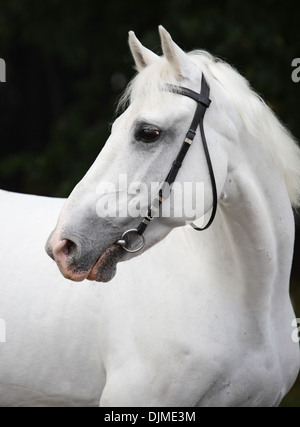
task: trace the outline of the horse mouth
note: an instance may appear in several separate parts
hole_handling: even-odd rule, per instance
[[[118,262],[126,255],[126,253],[122,246],[116,243],[112,243],[97,256],[93,251],[82,254],[79,246],[74,242],[66,238],[58,238],[57,235],[51,235],[46,244],[46,252],[56,263],[61,273],[65,278],[76,282],[80,282],[86,279],[99,282],[108,282],[115,276]]]
[[[99,257],[90,270],[86,278],[87,280],[101,282],[108,282],[113,279],[116,273],[117,269],[117,264],[125,254],[123,248],[119,245],[114,243],[107,248]]]

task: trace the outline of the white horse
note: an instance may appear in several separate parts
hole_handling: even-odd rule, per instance
[[[299,206],[299,150],[292,138],[265,104],[234,69],[202,50],[186,54],[173,41],[164,28],[159,27],[164,56],[160,57],[143,47],[131,31],[129,41],[138,72],[122,99],[130,105],[114,123],[110,137],[94,164],[61,208],[63,201],[1,192],[0,229],[1,290],[0,315],[6,326],[6,343],[0,343],[0,402],[2,406],[22,405],[119,406],[277,406],[296,380],[299,368],[299,345],[292,340],[294,314],[289,295],[289,279],[293,252],[294,226],[292,206]],[[195,209],[193,217],[175,215],[181,198],[167,197],[162,203],[170,215],[157,215],[143,232],[144,247],[137,253],[126,253],[127,238],[121,237],[125,231],[139,227],[141,217],[100,215],[103,197],[98,185],[104,182],[112,184],[107,195],[126,194],[129,207],[137,199],[120,185],[120,176],[126,176],[129,184],[139,181],[150,187],[152,182],[164,182],[190,125],[197,105],[194,100],[171,89],[169,85],[180,85],[199,93],[203,75],[209,86],[211,103],[204,116],[204,128],[215,180],[218,199],[217,213],[211,226],[203,232],[197,232],[187,224],[200,218],[201,208]],[[174,184],[201,183],[204,213],[209,215],[214,203],[212,184],[199,130],[185,157]],[[75,281],[93,280],[74,285],[60,275],[56,266],[43,252],[42,247],[62,208],[58,222],[46,245],[48,254],[54,258],[64,276]],[[190,198],[199,208],[194,192]]]

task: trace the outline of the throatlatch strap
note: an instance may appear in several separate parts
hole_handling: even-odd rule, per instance
[[[213,197],[213,203],[212,212],[209,220],[206,225],[202,228],[201,227],[197,227],[194,223],[190,223],[191,226],[197,231],[202,231],[207,229],[212,223],[215,217],[215,216],[217,209],[217,199],[218,201],[217,191],[214,173],[212,164],[208,148],[203,125],[203,119],[199,124],[202,141],[205,154],[209,171],[211,181]]]

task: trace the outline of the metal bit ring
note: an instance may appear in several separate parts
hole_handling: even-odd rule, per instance
[[[121,237],[116,243],[117,244],[123,247],[124,250],[130,253],[135,253],[141,250],[145,245],[145,239],[143,235],[138,234],[137,229],[130,229],[126,231],[125,231]],[[141,242],[140,243],[137,247],[132,249],[133,248],[128,247],[128,237],[129,233],[136,233],[136,235],[140,238]],[[127,236],[127,241],[126,239]]]

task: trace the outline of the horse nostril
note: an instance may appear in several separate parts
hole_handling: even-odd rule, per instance
[[[77,254],[78,252],[78,246],[72,241],[68,239],[64,239],[60,241],[54,246],[53,251],[54,259],[62,261],[64,259],[66,259],[73,255]]]
[[[84,280],[88,276],[89,272],[90,265],[86,265],[82,260],[82,255],[83,247],[79,240],[76,243],[75,236],[75,241],[65,238],[61,238],[57,233],[49,237],[45,249],[48,254],[56,263],[63,276],[68,279],[78,282]]]
[[[73,254],[75,254],[76,250],[77,250],[77,246],[73,241],[66,239],[65,241],[65,245],[62,249],[65,255],[69,256]]]

